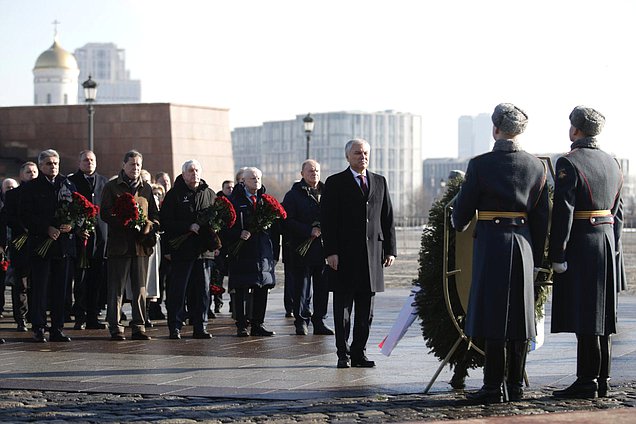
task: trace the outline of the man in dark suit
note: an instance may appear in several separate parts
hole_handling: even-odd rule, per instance
[[[391,266],[397,254],[392,207],[386,179],[382,176],[368,171],[370,144],[364,139],[352,139],[345,145],[345,156],[350,166],[344,171],[331,176],[326,180],[321,202],[321,230],[327,262],[331,271],[328,276],[330,289],[333,293],[333,302],[338,368],[359,367],[372,367],[376,364],[365,356],[365,351],[373,315],[373,302],[375,293],[384,291],[383,267]],[[352,344],[348,344],[354,302],[355,312]]]
[[[105,324],[99,322],[98,317],[100,309],[99,304],[99,295],[104,279],[104,250],[106,241],[107,229],[106,223],[98,216],[94,233],[87,238],[81,236],[77,238],[78,259],[84,250],[88,260],[88,268],[83,268],[80,260],[76,261],[73,293],[75,298],[74,310],[75,322],[74,329],[105,329]],[[69,176],[69,180],[75,184],[77,191],[93,204],[97,205],[101,204],[101,197],[102,191],[107,181],[106,177],[96,172],[97,161],[94,152],[86,150],[79,153],[79,168],[77,172]]]
[[[71,342],[70,338],[63,333],[66,284],[71,274],[71,260],[75,254],[74,235],[70,224],[61,222],[55,214],[63,201],[71,201],[75,186],[64,176],[59,174],[59,153],[49,148],[38,155],[39,176],[25,185],[19,207],[19,211],[29,232],[28,247],[31,253],[30,259],[32,282],[30,313],[35,342],[46,342],[47,304],[50,288],[50,313],[51,319],[50,340],[58,342]],[[45,253],[41,248],[47,240],[51,240],[51,245]]]

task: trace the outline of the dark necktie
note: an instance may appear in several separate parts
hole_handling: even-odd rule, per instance
[[[360,180],[360,186],[363,191],[365,195],[368,195],[368,187],[366,183],[364,175],[361,174],[357,176]]]
[[[95,179],[94,175],[90,175],[92,176],[86,176],[86,180],[87,180],[92,190],[94,188],[95,184]]]

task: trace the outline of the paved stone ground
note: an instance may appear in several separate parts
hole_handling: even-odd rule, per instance
[[[319,422],[341,423],[392,422],[424,422],[464,420],[474,423],[576,422],[581,423],[606,421],[616,423],[636,422],[636,345],[636,298],[632,290],[621,296],[619,332],[614,339],[613,389],[611,398],[585,401],[556,401],[550,395],[551,389],[564,387],[574,379],[575,343],[573,335],[546,335],[546,345],[529,355],[527,367],[531,385],[523,402],[489,406],[468,404],[462,393],[451,391],[447,383],[452,373],[445,367],[427,395],[423,391],[439,364],[438,360],[427,352],[418,324],[413,325],[389,358],[381,355],[376,346],[389,331],[408,294],[410,281],[417,275],[417,256],[412,254],[403,256],[387,277],[390,289],[378,296],[368,355],[379,364],[375,369],[336,370],[332,336],[294,336],[292,321],[283,317],[282,288],[276,288],[271,295],[267,318],[268,324],[279,333],[273,338],[249,338],[242,340],[233,336],[234,328],[227,312],[210,322],[209,328],[216,337],[210,341],[186,339],[177,342],[168,340],[165,321],[149,331],[154,339],[148,343],[132,342],[112,343],[104,331],[68,331],[73,343],[40,345],[29,341],[30,334],[12,332],[11,317],[0,320],[0,333],[8,342],[0,347],[0,422],[231,422],[264,423]],[[467,380],[468,390],[477,389],[481,384],[481,370],[475,370]],[[629,237],[628,270],[635,266],[636,238]]]
[[[141,395],[71,393],[13,390],[0,391],[0,422],[97,422],[102,423],[125,422],[150,422],[173,423],[197,422],[268,423],[327,422],[331,423],[422,422],[473,419],[480,418],[476,422],[517,423],[522,417],[537,416],[539,422],[557,422],[561,413],[580,412],[576,415],[566,414],[576,422],[598,423],[602,418],[610,420],[611,424],[636,422],[636,388],[634,384],[615,388],[611,398],[585,401],[556,401],[545,391],[530,390],[525,401],[495,405],[472,405],[465,400],[462,393],[448,393],[429,395],[418,394],[389,396],[382,394],[372,396],[315,400],[277,401],[235,400],[213,398]]]

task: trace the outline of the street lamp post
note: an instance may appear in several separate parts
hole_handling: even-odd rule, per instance
[[[88,80],[82,83],[83,88],[88,111],[88,149],[92,151],[94,150],[94,124],[94,106],[93,104],[96,98],[97,87],[97,83],[93,81],[91,76],[89,74]]]
[[[310,144],[311,134],[313,130],[314,126],[314,120],[311,116],[309,112],[303,119],[304,130],[306,135],[306,159],[310,159]]]

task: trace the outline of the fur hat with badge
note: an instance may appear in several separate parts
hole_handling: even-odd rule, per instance
[[[521,109],[510,103],[502,103],[497,105],[492,115],[492,121],[495,127],[496,127],[505,134],[516,135],[523,133],[526,127],[528,120],[527,114]]]
[[[581,131],[588,136],[596,136],[602,131],[605,121],[605,117],[599,112],[592,108],[581,106],[576,106],[568,117],[573,126]]]

